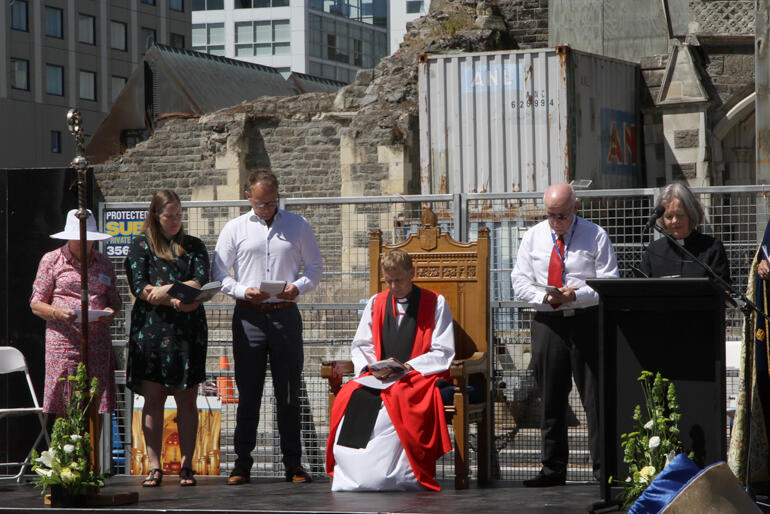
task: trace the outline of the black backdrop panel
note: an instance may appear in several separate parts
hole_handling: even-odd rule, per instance
[[[18,347],[25,356],[39,400],[41,404],[45,371],[44,321],[34,316],[29,307],[29,299],[38,264],[43,254],[62,245],[63,241],[49,238],[50,234],[63,230],[67,211],[77,207],[76,172],[70,168],[57,169],[0,169],[0,225],[3,229],[0,239],[0,345]],[[37,419],[33,415],[3,420],[0,424],[0,461],[22,461],[39,430]],[[19,374],[19,378],[0,377],[0,407],[27,405],[30,400],[24,379]],[[87,203],[89,208],[96,211],[92,201],[92,174],[89,170],[87,185]]]

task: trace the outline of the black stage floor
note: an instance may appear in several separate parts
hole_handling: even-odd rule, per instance
[[[598,483],[569,483],[564,486],[541,489],[524,488],[520,482],[500,481],[486,487],[455,491],[451,481],[441,481],[442,492],[331,493],[327,479],[318,476],[312,484],[293,484],[277,479],[253,479],[251,483],[239,486],[226,486],[224,477],[199,477],[197,487],[179,488],[176,476],[166,476],[160,488],[141,488],[141,477],[119,476],[109,479],[104,494],[135,491],[139,493],[139,502],[131,505],[94,509],[61,509],[67,512],[93,512],[108,509],[129,513],[168,512],[178,513],[235,512],[277,513],[437,513],[445,514],[524,513],[584,513],[592,503],[600,499]],[[28,484],[17,485],[16,482],[4,481],[0,483],[0,512],[49,512],[59,510],[44,506],[40,490]]]

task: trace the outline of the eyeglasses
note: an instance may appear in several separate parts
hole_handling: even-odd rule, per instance
[[[547,213],[546,218],[550,220],[555,220],[564,221],[570,218],[571,214],[569,215],[564,215],[548,214]]]
[[[253,204],[254,208],[259,209],[270,208],[275,207],[279,204],[278,203],[277,201],[272,201],[268,202],[256,202]]]

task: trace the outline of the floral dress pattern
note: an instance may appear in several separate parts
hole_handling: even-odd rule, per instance
[[[205,380],[205,365],[208,333],[204,305],[189,313],[178,312],[170,306],[153,305],[137,297],[146,285],[161,286],[176,282],[193,280],[202,286],[208,282],[210,266],[206,248],[200,239],[185,235],[183,246],[185,253],[172,262],[158,258],[151,250],[145,236],[141,235],[133,239],[124,263],[130,289],[136,299],[132,309],[127,368],[127,386],[136,393],[142,394],[141,387],[143,379],[162,384],[172,389],[187,389]]]
[[[46,347],[45,385],[43,406],[44,412],[62,415],[67,412],[64,401],[65,383],[58,379],[75,374],[77,365],[81,360],[81,324],[49,319],[46,323],[45,343]],[[40,262],[29,303],[44,302],[56,308],[67,308],[77,311],[81,309],[81,284],[80,263],[66,244],[58,249],[44,255]],[[99,413],[107,413],[115,408],[114,360],[109,323],[102,321],[89,322],[88,339],[88,376],[96,376],[99,382]],[[89,310],[99,310],[109,307],[118,312],[122,304],[116,288],[116,279],[114,269],[108,258],[96,250],[92,250],[88,264]]]

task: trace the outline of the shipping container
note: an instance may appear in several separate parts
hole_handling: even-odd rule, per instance
[[[425,194],[444,193],[542,191],[550,184],[580,179],[591,180],[591,189],[640,187],[644,184],[641,157],[641,130],[639,110],[639,64],[586,53],[561,46],[556,48],[464,54],[422,55],[419,61],[419,83],[421,192]]]

